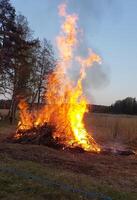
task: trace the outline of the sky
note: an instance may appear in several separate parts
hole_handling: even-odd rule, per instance
[[[89,98],[92,103],[105,105],[109,105],[113,103],[117,100],[131,96],[132,97],[137,97],[137,14],[136,10],[137,6],[137,0],[68,0],[68,11],[71,13],[77,13],[79,17],[79,25],[83,32],[84,33],[83,44],[79,51],[84,54],[85,49],[90,48],[102,57],[102,65],[93,67],[92,71],[88,71],[88,75],[85,84],[85,89]],[[55,48],[55,38],[58,34],[60,29],[60,19],[58,15],[58,4],[65,2],[62,0],[26,0],[28,1],[20,0],[11,0],[12,4],[15,6],[17,13],[20,13],[27,17],[30,26],[33,31],[34,37],[38,37],[41,39],[45,38],[50,41]]]

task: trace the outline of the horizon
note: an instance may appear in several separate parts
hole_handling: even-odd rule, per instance
[[[120,100],[130,96],[133,97],[137,97],[135,93],[137,89],[136,81],[137,77],[137,69],[135,65],[137,62],[136,54],[137,52],[137,48],[136,44],[137,40],[137,30],[136,23],[137,17],[136,10],[137,2],[134,0],[125,4],[123,0],[117,1],[107,1],[102,0],[99,6],[95,0],[88,1],[84,4],[77,1],[75,3],[71,0],[68,4],[68,8],[69,12],[78,14],[79,18],[79,27],[84,30],[84,46],[80,50],[83,55],[86,47],[92,48],[94,52],[98,53],[103,60],[102,66],[97,66],[92,68],[88,75],[88,80],[85,84],[87,94],[90,98],[92,104],[105,105],[110,105],[116,101],[116,100]],[[19,0],[11,0],[12,4],[15,6],[17,13],[21,12],[27,18],[31,28],[34,32],[34,36],[43,39],[44,37],[48,40],[50,40],[54,48],[55,37],[58,35],[60,26],[60,19],[58,16],[58,11],[57,7],[62,1],[55,2],[47,0],[46,1],[42,0],[41,3],[35,1],[29,0],[27,4],[23,4],[23,1]],[[45,25],[42,24],[45,20]],[[72,7],[72,2],[74,4]]]

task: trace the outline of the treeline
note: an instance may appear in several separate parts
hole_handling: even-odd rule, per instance
[[[124,114],[137,115],[137,103],[136,98],[128,97],[122,100],[119,100],[117,101],[109,107],[109,111],[116,114]]]
[[[46,86],[46,78],[49,73],[51,73],[55,66],[56,62],[54,58],[53,50],[51,44],[44,38],[42,42],[38,38],[34,38],[26,17],[20,14],[17,14],[15,9],[11,4],[10,0],[0,0],[0,98],[10,99],[12,100],[2,104],[7,108],[8,106],[9,110],[8,116],[11,122],[15,119],[15,115],[18,103],[21,98],[25,98],[29,99],[29,102],[32,103],[37,102],[37,104],[40,104],[42,100],[42,94]]]
[[[107,113],[118,114],[122,114],[137,115],[137,103],[136,98],[128,97],[122,100],[118,100],[113,104],[111,106],[97,105],[89,105],[89,109],[91,112],[100,113]]]
[[[100,113],[107,113],[118,114],[122,114],[137,115],[137,103],[136,99],[131,97],[129,97],[125,98],[126,99],[116,101],[115,103],[110,106],[98,105],[93,105],[89,104],[88,106],[89,112]],[[11,104],[11,100],[0,100],[0,109],[9,109]],[[34,103],[34,106],[37,107],[38,103]]]

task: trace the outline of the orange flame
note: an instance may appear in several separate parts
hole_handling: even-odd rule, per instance
[[[87,58],[75,57],[74,54],[74,50],[78,43],[77,34],[78,36],[78,28],[77,26],[78,16],[74,14],[72,15],[67,14],[66,8],[66,4],[62,4],[59,8],[59,14],[63,19],[64,21],[61,27],[60,35],[56,38],[59,55],[59,62],[55,70],[48,78],[48,89],[45,94],[45,99],[47,103],[38,111],[29,112],[28,107],[24,100],[20,102],[19,106],[20,112],[20,120],[18,130],[27,130],[33,127],[41,126],[45,124],[46,122],[55,125],[56,129],[53,136],[61,143],[65,144],[68,147],[80,147],[87,151],[91,151],[100,152],[100,148],[91,135],[86,130],[84,125],[83,120],[84,113],[88,111],[87,108],[87,100],[83,93],[82,81],[86,76],[86,68],[90,67],[96,62],[101,62],[101,58],[90,50],[89,51],[89,55]],[[72,82],[68,75],[67,71],[71,66],[73,60],[78,62],[81,65],[80,76],[77,83]]]

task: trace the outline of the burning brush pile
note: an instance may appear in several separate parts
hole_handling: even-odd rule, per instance
[[[30,110],[28,105],[26,101],[22,99],[19,104],[20,119],[16,133],[10,138],[10,141],[22,143],[41,144],[56,148],[61,148],[78,149],[83,151],[94,152],[98,153],[105,151],[97,144],[92,136],[92,133],[88,133],[85,128],[83,121],[83,117],[86,112],[88,112],[87,105],[88,103],[86,98],[83,93],[82,83],[86,76],[86,69],[90,67],[95,63],[100,63],[101,61],[100,57],[89,49],[89,55],[85,58],[80,57],[75,55],[75,50],[78,45],[78,33],[80,33],[77,25],[78,17],[76,14],[71,15],[67,14],[66,9],[66,4],[59,5],[59,15],[63,18],[62,22],[60,34],[56,39],[59,57],[59,61],[53,73],[49,75],[48,80],[48,90],[43,94],[45,101],[42,108],[39,108],[39,110]],[[72,67],[73,63],[77,63],[80,67],[79,77],[77,81],[72,81],[68,74],[68,70]]]
[[[86,78],[86,69],[92,66],[95,62],[99,63],[101,60],[99,56],[92,52],[92,50],[89,50],[89,55],[85,58],[80,57],[75,55],[75,50],[78,45],[78,34],[80,31],[77,25],[78,17],[75,13],[71,15],[67,13],[66,8],[66,4],[59,5],[59,14],[62,18],[62,22],[61,29],[59,36],[57,36],[56,41],[59,57],[59,61],[53,73],[49,75],[48,80],[48,90],[44,94],[45,104],[43,104],[43,107],[36,111],[30,111],[29,106],[25,100],[21,100],[19,104],[20,116],[20,120],[18,124],[17,132],[12,137],[12,141],[17,142],[23,142],[27,143],[29,142],[37,144],[42,144],[55,147],[70,148],[79,148],[85,151],[96,152],[100,152],[100,147],[93,138],[91,133],[87,133],[87,132],[84,126],[83,119],[84,114],[88,111],[87,108],[87,100],[83,93],[82,81]],[[72,67],[72,63],[76,62],[80,67],[79,77],[77,81],[72,81],[68,74],[68,70]]]

